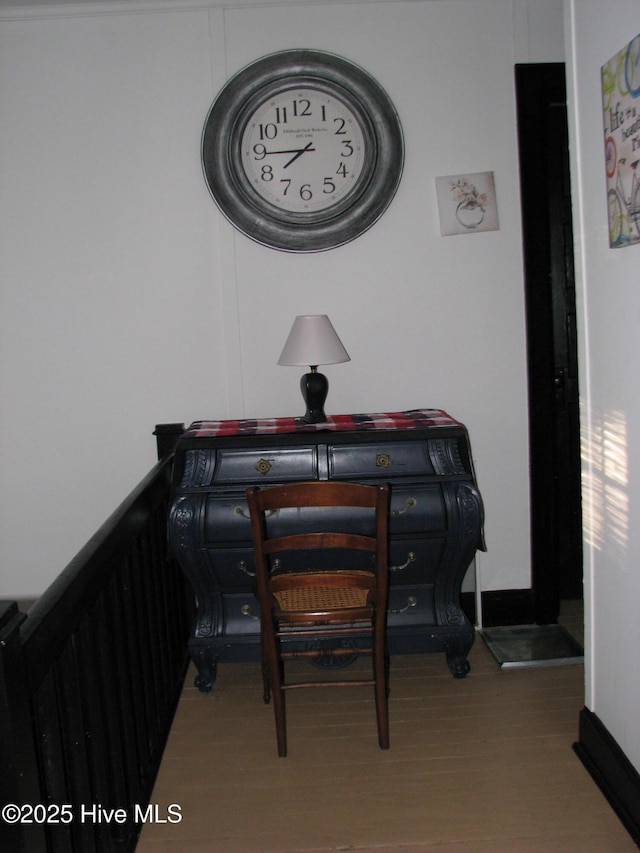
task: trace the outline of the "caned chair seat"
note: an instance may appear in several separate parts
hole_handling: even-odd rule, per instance
[[[256,565],[256,594],[260,604],[261,642],[264,700],[268,702],[273,698],[279,756],[286,756],[287,748],[284,693],[287,689],[316,686],[373,685],[380,748],[389,748],[388,695],[388,657],[386,643],[386,618],[388,595],[388,543],[389,488],[385,483],[377,486],[334,482],[313,482],[247,489]],[[326,681],[285,682],[283,660],[289,657],[340,656],[369,653],[372,658],[372,678]],[[287,552],[303,553],[307,550],[326,554],[326,564],[319,570],[282,570],[282,563]],[[366,553],[371,569],[334,567],[331,559],[349,552]],[[296,513],[295,531],[283,528],[278,519],[278,511],[293,508],[311,511],[319,507],[332,509],[330,513],[315,515]],[[341,517],[343,508],[363,510],[354,529]],[[300,647],[295,646],[296,637],[305,639]]]
[[[333,576],[326,573],[293,573],[286,576],[286,588],[278,589],[278,578],[272,578],[272,592],[279,608],[278,615],[282,620],[300,611],[307,616],[314,613],[320,616],[348,608],[372,608],[370,592],[375,581],[375,575],[370,572],[348,572],[343,571],[339,573],[345,581],[354,584],[337,586],[322,581],[329,581]],[[309,580],[313,580],[313,585],[309,585]]]

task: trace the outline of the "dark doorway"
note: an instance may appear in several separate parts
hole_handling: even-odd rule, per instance
[[[525,276],[528,362],[532,552],[532,588],[535,619],[540,625],[557,621],[561,599],[582,598],[582,526],[580,480],[580,454],[576,319],[565,76],[564,63],[516,65],[516,82]]]

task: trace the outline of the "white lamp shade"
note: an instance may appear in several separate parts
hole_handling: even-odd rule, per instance
[[[350,357],[346,351],[327,315],[302,315],[296,317],[277,364],[282,365],[301,365],[316,366],[350,361]]]

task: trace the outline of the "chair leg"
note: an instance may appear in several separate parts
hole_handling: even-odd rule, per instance
[[[375,639],[373,650],[373,662],[375,686],[374,686],[379,745],[381,749],[389,749],[390,744],[389,731],[388,698],[388,656],[384,637]]]
[[[270,690],[273,700],[278,752],[279,757],[285,757],[287,753],[286,720],[286,712],[283,685],[282,663],[278,651],[278,642],[272,630],[268,627],[264,632],[263,639],[264,660],[266,665],[263,671],[267,677],[267,685],[266,690]]]
[[[264,629],[261,625],[261,665],[263,684],[263,698],[265,705],[270,702],[271,695],[269,674],[267,657],[266,654],[266,643],[264,635]]]
[[[277,745],[279,757],[286,757],[287,753],[286,715],[284,691],[282,689],[274,690],[274,712],[276,728]]]
[[[270,685],[269,680],[268,667],[264,661],[262,664],[263,690],[263,700],[265,704],[269,704],[271,697]]]

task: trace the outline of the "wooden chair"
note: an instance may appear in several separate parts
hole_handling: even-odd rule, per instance
[[[265,703],[273,699],[279,757],[287,754],[286,723],[284,693],[288,689],[317,686],[374,685],[379,747],[389,749],[388,692],[388,658],[386,642],[386,619],[388,595],[388,538],[389,486],[322,481],[299,483],[247,490],[256,565],[256,593],[260,603],[262,667]],[[337,656],[371,654],[372,678],[331,681],[312,680],[285,684],[283,659],[290,657],[320,657],[328,654]],[[294,552],[287,555],[296,568],[286,570],[287,552]]]

